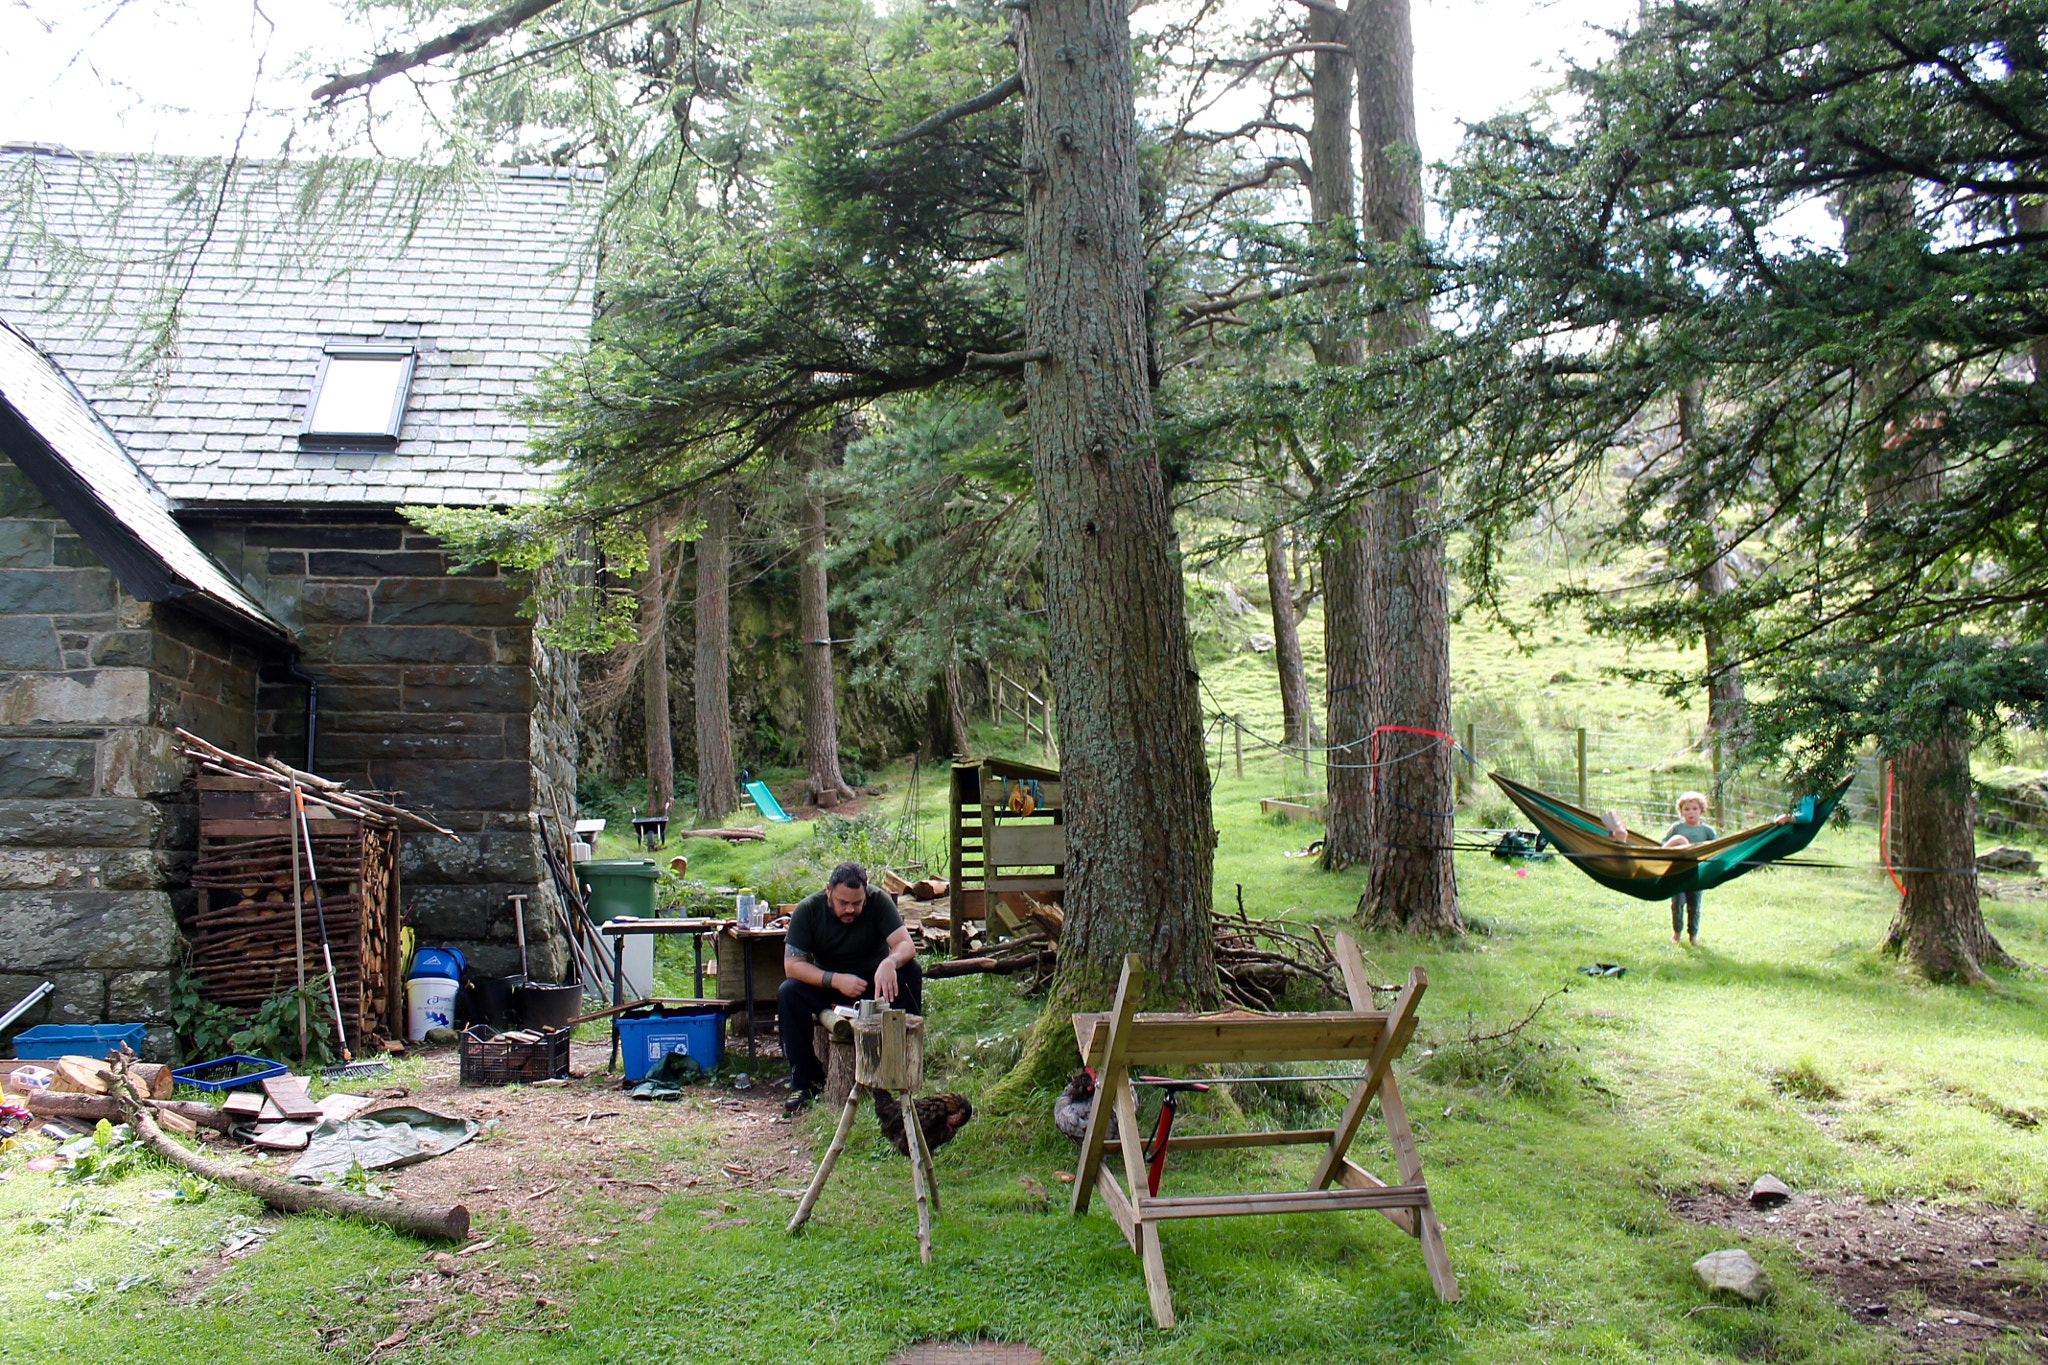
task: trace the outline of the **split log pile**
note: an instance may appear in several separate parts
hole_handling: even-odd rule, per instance
[[[1272,1010],[1291,987],[1302,982],[1312,982],[1321,992],[1340,1001],[1345,998],[1333,951],[1321,931],[1310,925],[1305,933],[1285,921],[1251,917],[1241,906],[1235,914],[1219,913],[1212,917],[1215,955],[1224,1003],[1231,1007],[1264,1012]],[[974,955],[933,963],[923,971],[929,980],[982,973],[1009,974],[1031,972],[1042,985],[1056,965],[1058,940],[1064,922],[1061,909],[1030,900],[1019,913],[1029,927],[1020,935],[994,944]]]
[[[188,969],[206,1001],[247,1012],[278,993],[323,975],[322,916],[350,1046],[391,1031],[403,1020],[398,950],[398,821],[403,819],[447,835],[448,831],[377,796],[345,791],[341,784],[276,763],[245,760],[180,729],[185,756],[198,766],[201,822],[198,854],[191,877],[196,905],[182,926],[190,947]],[[304,795],[307,843],[293,817],[293,787]]]

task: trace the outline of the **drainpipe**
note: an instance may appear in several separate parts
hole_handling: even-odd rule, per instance
[[[295,653],[285,669],[288,676],[305,684],[307,689],[307,731],[303,770],[309,773],[317,772],[314,764],[317,724],[319,684],[315,676],[300,669],[298,662],[299,656]]]

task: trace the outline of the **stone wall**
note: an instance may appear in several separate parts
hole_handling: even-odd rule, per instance
[[[489,567],[451,575],[438,544],[389,511],[234,512],[209,508],[182,517],[191,531],[302,641],[301,669],[320,683],[313,770],[354,785],[387,791],[458,833],[454,841],[411,828],[403,838],[403,904],[422,944],[455,945],[485,975],[517,970],[517,947],[507,896],[528,894],[527,933],[533,975],[558,980],[566,975],[567,947],[552,928],[554,892],[541,854],[536,814],[573,813],[576,665],[535,642],[525,582]],[[305,764],[306,687],[279,667],[266,671],[258,701],[258,751]]]
[[[41,1023],[145,1022],[153,1054],[171,1047],[170,987],[179,952],[176,917],[196,841],[196,816],[170,727],[181,725],[227,747],[249,752],[255,737],[257,653],[174,607],[135,601],[12,463],[0,458],[0,1005],[9,1004],[46,978],[58,988],[10,1031]]]

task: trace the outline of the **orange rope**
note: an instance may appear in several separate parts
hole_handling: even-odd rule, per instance
[[[1888,759],[1885,764],[1885,776],[1880,825],[1880,861],[1884,870],[1904,900],[1906,890],[1898,877],[1889,860],[1889,834],[1892,800],[1892,787],[1894,764]]]

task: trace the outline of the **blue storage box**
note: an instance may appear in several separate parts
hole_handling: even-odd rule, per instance
[[[140,1053],[146,1027],[140,1023],[129,1024],[73,1025],[37,1025],[19,1034],[13,1039],[17,1060],[48,1060],[70,1055],[104,1058],[107,1053],[125,1045],[132,1052]]]
[[[683,1051],[707,1073],[719,1066],[723,1056],[722,1009],[640,1018],[620,1017],[617,1021],[620,1032],[624,1080],[632,1083],[641,1080],[670,1052]]]
[[[258,1085],[264,1080],[288,1074],[288,1067],[273,1060],[244,1054],[232,1054],[227,1056],[193,1064],[174,1070],[172,1074],[175,1082],[205,1091],[222,1091]]]

